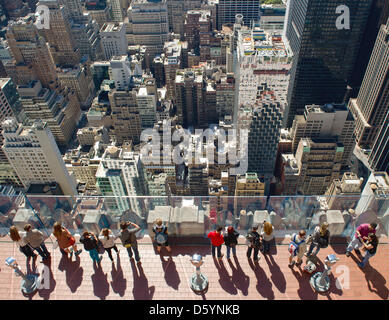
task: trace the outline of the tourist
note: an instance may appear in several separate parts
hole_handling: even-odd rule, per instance
[[[349,257],[353,249],[358,254],[360,254],[359,248],[363,246],[362,240],[365,241],[368,239],[369,234],[375,234],[377,225],[376,223],[373,223],[369,224],[362,224],[357,228],[355,233],[353,237],[346,250],[346,256]]]
[[[378,245],[379,242],[377,237],[375,234],[371,234],[370,236],[369,234],[367,241],[362,240],[362,243],[366,252],[366,253],[362,262],[357,264],[359,265],[358,266],[363,269],[370,258],[376,254]]]
[[[255,225],[254,225],[251,230],[246,236],[248,248],[247,253],[247,258],[250,259],[252,250],[253,252],[253,258],[254,262],[257,262],[260,258],[258,255],[261,244],[260,235],[257,231],[259,226]]]
[[[58,245],[62,254],[67,256],[70,252],[70,258],[72,255],[74,250],[75,256],[77,256],[83,251],[77,249],[77,245],[75,243],[75,239],[68,230],[64,227],[59,222],[55,222],[53,228],[54,229],[53,234],[55,237],[58,243]],[[73,251],[69,250],[69,247],[72,247]]]
[[[311,243],[310,244],[308,251],[304,254],[307,256],[311,256],[314,249],[316,249],[312,256],[317,256],[317,255],[321,248],[325,248],[328,246],[329,242],[330,233],[328,229],[329,225],[327,222],[323,222],[320,226],[316,226],[313,233],[309,238],[307,242],[307,243]]]
[[[139,254],[137,241],[135,233],[139,231],[141,229],[137,224],[130,222],[121,222],[120,225],[121,230],[119,236],[123,246],[126,248],[130,259],[133,259],[133,253],[135,256],[135,260],[140,263],[140,258]],[[135,227],[131,229],[128,229],[129,225]]]
[[[42,232],[36,229],[32,229],[32,227],[29,223],[24,226],[24,231],[26,231],[26,233],[24,237],[24,239],[32,248],[38,252],[38,253],[42,258],[42,262],[43,262],[49,259],[51,255],[50,254],[47,249],[44,242],[44,236]]]
[[[272,240],[273,242],[274,236],[274,228],[270,222],[268,222],[264,221],[262,230],[261,234],[261,238],[263,245],[263,254],[269,253],[270,251],[270,244]]]
[[[100,263],[103,258],[103,256],[99,257],[98,248],[98,240],[95,234],[91,232],[85,231],[84,231],[80,239],[80,242],[84,245],[84,249],[89,252],[90,256],[94,262]]]
[[[99,236],[99,240],[100,240],[111,261],[113,262],[112,252],[112,248],[118,255],[119,253],[119,251],[115,243],[115,239],[119,238],[114,236],[113,236],[112,232],[110,229],[106,228],[103,228]]]
[[[27,242],[24,237],[25,237],[25,232],[21,231],[20,233],[18,230],[15,226],[11,226],[10,229],[10,236],[11,240],[15,242],[19,247],[20,252],[21,252],[27,257],[27,261],[28,261],[32,258],[31,257],[35,260],[37,256],[33,251],[31,247]]]
[[[230,225],[227,229],[227,231],[224,235],[224,242],[226,246],[227,250],[227,259],[230,259],[230,253],[232,249],[233,256],[236,257],[236,246],[238,243],[239,233],[235,231],[233,227],[231,226]]]
[[[168,233],[167,228],[163,223],[161,219],[157,219],[155,225],[152,229],[152,230],[155,234],[154,241],[156,244],[158,253],[162,252],[161,251],[161,246],[165,246],[167,251],[170,253],[171,249],[168,242]]]
[[[211,241],[212,256],[215,257],[215,251],[217,251],[217,255],[219,260],[221,260],[223,258],[224,254],[221,253],[221,247],[224,242],[223,236],[222,233],[223,227],[220,226],[219,225],[215,231],[208,232],[210,233],[207,236]]]
[[[297,255],[297,261],[296,266],[300,266],[302,262],[302,257],[303,257],[306,250],[306,244],[305,240],[306,236],[306,232],[304,230],[300,230],[298,234],[293,234],[291,238],[291,241],[289,245],[288,250],[290,254],[289,261],[289,267],[293,267],[295,263],[294,259]]]

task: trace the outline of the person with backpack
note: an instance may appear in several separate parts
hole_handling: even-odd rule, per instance
[[[238,243],[239,233],[235,231],[233,227],[231,226],[230,225],[227,229],[227,231],[224,235],[224,242],[226,246],[227,250],[227,260],[231,259],[230,258],[230,253],[232,249],[233,256],[236,257],[236,246]]]
[[[119,253],[119,251],[115,243],[115,239],[117,239],[117,237],[114,237],[111,230],[107,228],[103,228],[99,236],[98,240],[101,241],[101,242],[111,261],[113,262],[112,252],[112,248],[118,255]]]
[[[24,226],[25,235],[23,238],[25,242],[27,242],[32,248],[33,249],[37,251],[38,253],[42,258],[42,262],[43,262],[49,259],[51,255],[50,254],[47,249],[44,242],[44,236],[42,232],[36,229],[32,229],[32,227],[29,223]]]
[[[297,255],[297,261],[296,266],[300,266],[302,263],[302,258],[306,249],[306,244],[305,240],[306,236],[306,232],[304,230],[300,230],[298,234],[293,234],[291,238],[291,241],[289,245],[288,250],[290,254],[289,261],[289,267],[293,267],[295,263],[294,259]]]
[[[53,228],[53,234],[55,237],[57,241],[59,247],[62,254],[67,256],[70,252],[70,256],[72,256],[74,250],[75,256],[77,256],[83,251],[77,249],[77,245],[75,243],[75,239],[68,230],[64,227],[59,222],[55,222]],[[69,247],[72,247],[73,251],[69,251]]]
[[[141,228],[136,224],[135,223],[122,221],[120,224],[121,231],[120,232],[119,237],[121,241],[123,246],[126,248],[130,259],[133,259],[133,253],[135,256],[135,260],[140,263],[140,256],[139,254],[137,241],[135,233],[139,231]],[[131,229],[128,229],[129,225],[135,227]]]
[[[84,245],[84,249],[89,252],[90,256],[94,262],[100,263],[103,258],[103,256],[99,257],[98,248],[98,240],[96,236],[92,232],[84,231],[79,241]]]
[[[359,248],[363,246],[363,245],[362,241],[366,241],[368,238],[369,234],[375,234],[376,232],[377,224],[375,223],[368,224],[366,223],[367,224],[362,224],[357,228],[355,233],[353,237],[346,250],[346,256],[348,257],[350,256],[352,251],[355,250],[356,254],[360,254]]]
[[[329,225],[327,222],[323,222],[320,226],[316,226],[313,233],[309,238],[306,244],[310,243],[309,249],[308,250],[305,254],[305,256],[311,256],[314,249],[315,249],[314,256],[318,256],[317,255],[321,248],[325,248],[329,246],[329,241],[330,233],[328,229]]]
[[[162,252],[161,251],[161,246],[165,246],[169,254],[171,251],[171,249],[168,242],[168,233],[167,228],[163,223],[161,219],[157,219],[155,225],[152,230],[155,234],[154,241],[156,244],[158,253]]]
[[[374,234],[370,234],[368,237],[367,241],[364,241],[362,240],[363,247],[366,252],[366,253],[362,262],[357,264],[359,265],[358,266],[363,269],[370,258],[376,254],[379,241],[378,240],[377,236]]]
[[[270,222],[268,222],[264,221],[262,230],[261,235],[261,240],[263,244],[263,254],[269,253],[270,251],[270,244],[271,242],[274,238],[274,232],[273,234],[274,228]]]
[[[210,233],[207,236],[211,241],[212,256],[215,257],[215,252],[217,249],[217,255],[219,260],[221,260],[223,258],[224,254],[221,253],[221,247],[224,242],[224,238],[222,233],[223,227],[220,226],[219,225],[215,231],[208,232]]]
[[[254,262],[256,262],[261,258],[258,255],[260,248],[261,244],[260,235],[257,231],[259,226],[255,225],[253,225],[251,230],[246,236],[247,241],[246,244],[248,245],[247,254],[247,258],[250,259],[252,251],[253,251],[253,258]]]

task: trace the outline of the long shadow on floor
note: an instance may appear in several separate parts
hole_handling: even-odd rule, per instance
[[[370,291],[378,295],[381,299],[388,300],[389,294],[389,290],[386,286],[386,279],[374,268],[369,264],[368,263],[363,271],[364,272],[368,287]]]
[[[95,272],[91,277],[91,278],[93,285],[94,295],[98,297],[102,300],[105,300],[106,298],[109,294],[109,285],[106,272],[105,274],[100,264],[93,262],[93,268]]]
[[[76,292],[77,290],[80,286],[82,282],[83,278],[83,269],[80,265],[80,258],[81,257],[77,256],[75,261],[73,261],[65,255],[62,255],[62,257],[58,266],[58,270],[63,271],[65,271],[66,282],[72,293]]]
[[[186,247],[178,246],[172,246],[171,248],[172,250],[171,255],[173,256],[184,255],[191,256],[194,254],[199,254],[203,256],[203,257],[207,255],[211,255],[211,246],[184,246]],[[163,248],[162,250],[166,250],[167,249]],[[161,252],[166,253],[166,251]],[[158,253],[155,250],[156,254]]]
[[[164,271],[164,275],[166,283],[171,287],[176,290],[178,290],[180,282],[180,278],[176,268],[175,262],[173,260],[171,256],[167,259],[165,259],[161,254],[160,259],[161,257],[162,266]]]
[[[153,297],[155,290],[155,286],[153,286],[149,287],[147,278],[146,277],[143,270],[141,263],[134,264],[136,262],[132,259],[130,259],[131,266],[134,278],[133,291],[134,300],[151,300]],[[139,275],[138,273],[139,270]]]
[[[267,300],[272,300],[275,298],[274,293],[272,289],[272,284],[270,280],[268,278],[265,272],[261,267],[258,262],[259,261],[253,262],[252,259],[248,259],[249,264],[251,268],[254,272],[257,279],[257,283],[256,288],[259,294],[263,297],[269,299]]]
[[[318,293],[313,290],[310,284],[310,281],[311,275],[307,273],[302,270],[301,266],[299,267],[293,267],[291,270],[293,275],[295,276],[299,283],[299,288],[297,292],[299,296],[302,300],[317,300],[318,298]],[[297,268],[298,271],[294,270]]]
[[[232,275],[231,279],[236,288],[241,291],[244,296],[248,296],[248,290],[250,282],[250,278],[244,273],[240,265],[239,261],[237,257],[234,257],[235,267],[231,260],[227,260],[229,265],[232,271]]]
[[[269,269],[271,273],[271,279],[274,284],[281,293],[285,293],[286,289],[286,280],[280,268],[276,262],[271,254],[267,254],[265,255],[264,256],[265,260],[269,267]]]
[[[238,292],[232,280],[232,278],[225,267],[224,263],[222,260],[218,261],[218,259],[214,257],[214,262],[216,267],[219,274],[219,282],[223,290],[232,295],[237,295]]]
[[[117,293],[121,297],[123,297],[125,293],[127,286],[127,281],[124,277],[119,255],[117,255],[117,258],[116,267],[114,263],[112,263],[112,267],[111,276],[112,278],[111,285],[113,292]]]

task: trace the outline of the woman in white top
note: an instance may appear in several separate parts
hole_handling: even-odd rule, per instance
[[[262,240],[263,244],[263,254],[265,254],[269,252],[270,250],[270,244],[271,242],[274,238],[274,233],[273,235],[274,228],[270,222],[268,222],[264,221],[262,230],[261,235]]]
[[[10,227],[10,237],[19,247],[19,249],[29,260],[31,257],[36,258],[37,256],[33,251],[33,250],[30,245],[29,245],[25,239],[25,232],[19,232],[17,228],[15,226],[11,226],[13,227]]]
[[[115,244],[115,240],[118,238],[112,235],[112,231],[107,228],[103,228],[101,232],[99,238],[108,254],[108,255],[112,262],[113,262],[112,251],[113,248],[116,251],[117,255],[119,251]]]

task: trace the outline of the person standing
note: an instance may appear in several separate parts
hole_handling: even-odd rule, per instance
[[[152,230],[153,231],[155,235],[154,240],[157,246],[157,250],[159,254],[161,251],[161,246],[165,246],[169,254],[171,251],[171,249],[168,242],[168,233],[167,228],[163,223],[161,219],[157,219],[155,225]]]
[[[217,251],[217,255],[219,260],[221,260],[223,258],[224,254],[221,253],[221,247],[224,242],[222,231],[224,229],[220,226],[219,225],[215,231],[208,232],[210,233],[207,236],[211,241],[212,256],[215,257],[215,251]]]
[[[270,222],[268,222],[264,221],[262,230],[261,234],[261,238],[263,245],[263,254],[269,253],[270,251],[270,244],[273,239],[274,239],[274,228]]]
[[[376,232],[377,225],[376,223],[372,223],[370,224],[362,224],[357,228],[355,233],[346,250],[346,256],[349,257],[353,249],[358,254],[360,254],[359,248],[363,246],[363,245],[362,241],[366,241],[368,238],[369,234],[375,234]]]
[[[118,255],[119,251],[115,243],[115,239],[117,239],[117,237],[114,237],[111,230],[107,228],[103,228],[99,236],[99,239],[103,245],[103,246],[107,252],[110,259],[113,263],[112,250],[113,249]]]
[[[80,239],[80,242],[84,245],[84,249],[89,252],[90,256],[94,262],[100,263],[103,258],[103,256],[98,257],[100,256],[97,250],[98,248],[98,242],[97,238],[94,233],[86,231],[84,231]]]
[[[236,246],[238,243],[239,233],[235,231],[233,227],[231,226],[230,225],[227,229],[227,231],[224,236],[224,242],[226,246],[227,250],[227,259],[230,259],[230,253],[232,249],[233,256],[236,257]]]
[[[29,261],[32,257],[34,260],[37,256],[33,251],[31,247],[26,241],[24,237],[25,236],[25,232],[19,232],[16,226],[11,226],[10,229],[10,236],[11,240],[15,242],[19,247],[19,250],[27,257],[27,261]]]
[[[59,222],[55,222],[53,228],[53,234],[57,240],[58,244],[59,247],[62,254],[67,256],[70,252],[70,256],[72,256],[74,250],[75,255],[77,256],[83,251],[77,249],[77,245],[75,243],[75,239],[68,230],[64,227]],[[72,247],[73,251],[69,251],[69,247]]]
[[[137,224],[130,222],[121,222],[120,225],[121,230],[119,236],[123,246],[126,248],[130,259],[133,259],[133,253],[135,256],[135,260],[140,263],[140,256],[139,254],[137,241],[135,233],[139,231],[141,229]],[[135,227],[131,229],[128,229],[129,225]]]
[[[328,229],[329,225],[327,222],[323,222],[320,226],[316,226],[312,235],[311,235],[308,240],[308,244],[310,241],[310,245],[308,250],[305,254],[305,256],[311,256],[314,249],[315,249],[314,256],[318,256],[317,255],[321,248],[325,248],[328,246],[329,242],[330,232]]]
[[[357,264],[359,265],[358,266],[363,269],[370,258],[376,254],[378,245],[379,242],[377,237],[375,234],[371,234],[370,236],[369,234],[367,241],[362,240],[362,243],[366,252],[366,253],[362,262]]]
[[[32,248],[38,252],[38,253],[42,258],[42,262],[43,262],[49,259],[51,255],[50,254],[47,249],[44,242],[44,236],[42,232],[36,229],[32,229],[32,227],[29,223],[24,226],[24,229],[26,233],[24,237],[24,241],[26,241]]]
[[[289,267],[293,267],[295,263],[294,259],[297,255],[297,261],[296,266],[300,266],[302,263],[302,258],[306,250],[306,244],[305,240],[306,236],[306,232],[304,230],[300,230],[298,234],[293,234],[289,245],[288,250],[290,254],[289,261]]]
[[[260,236],[260,235],[257,231],[259,226],[255,225],[254,225],[251,230],[246,236],[248,248],[247,253],[247,258],[250,259],[252,250],[253,252],[253,258],[254,262],[257,262],[260,258],[258,255],[261,243]]]

